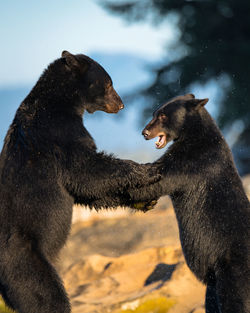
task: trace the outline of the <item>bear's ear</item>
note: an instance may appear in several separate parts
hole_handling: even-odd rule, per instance
[[[65,60],[67,65],[72,69],[72,68],[76,68],[79,67],[79,63],[75,56],[67,51],[63,51],[61,55]]]
[[[83,58],[82,57],[79,61],[78,58],[76,56],[67,51],[63,51],[61,55],[63,59],[64,59],[67,66],[70,70],[76,70],[80,72],[81,73],[83,73],[87,71],[90,65],[87,59]]]
[[[189,109],[193,109],[198,110],[203,107],[205,106],[205,105],[209,100],[208,98],[202,99],[197,99],[193,98],[193,99],[186,101],[186,103],[185,103],[187,108]]]

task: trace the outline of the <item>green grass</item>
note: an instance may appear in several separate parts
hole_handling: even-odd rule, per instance
[[[172,299],[168,299],[165,297],[157,297],[159,298],[155,298],[146,300],[138,305],[139,306],[134,309],[128,309],[119,311],[118,313],[166,313],[175,303],[176,302]]]

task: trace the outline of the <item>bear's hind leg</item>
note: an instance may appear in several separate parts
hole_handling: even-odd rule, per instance
[[[217,271],[216,276],[216,288],[220,305],[221,313],[250,313],[250,291],[249,270],[246,264],[240,260],[237,260],[237,262],[232,262],[229,264],[224,263],[222,268]]]
[[[13,249],[12,245],[8,247],[8,258],[9,262],[2,263],[0,267],[1,277],[1,285],[3,298],[6,300],[6,304],[18,312],[23,313],[70,313],[70,306],[68,298],[60,279],[52,265],[37,251],[33,250],[25,241],[22,246],[18,245],[20,249]],[[4,256],[7,257],[7,252]]]

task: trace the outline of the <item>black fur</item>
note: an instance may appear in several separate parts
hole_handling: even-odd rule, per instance
[[[187,264],[196,276],[207,285],[206,308],[206,313],[250,313],[250,253],[249,249],[250,239],[249,234],[250,210],[249,201],[243,189],[242,183],[234,164],[231,152],[221,133],[213,120],[204,107],[208,99],[198,100],[191,94],[175,98],[154,112],[153,120],[145,127],[143,134],[146,139],[151,139],[159,135],[164,135],[167,141],[173,140],[173,143],[166,152],[156,163],[162,169],[163,179],[157,183],[141,190],[140,198],[145,200],[165,194],[171,196],[179,226],[180,239]],[[137,193],[132,197],[136,201]]]
[[[94,141],[81,122],[84,109],[91,113],[99,109],[113,114],[123,108],[122,101],[113,88],[111,79],[102,67],[93,60],[83,55],[73,55],[64,51],[61,58],[52,63],[40,78],[35,86],[20,106],[6,136],[0,160],[0,292],[8,305],[13,309],[21,313],[63,313],[70,312],[70,305],[62,283],[51,263],[65,242],[70,229],[73,203],[79,203],[97,208],[131,204],[129,198],[124,196],[127,188],[136,188],[156,181],[157,177],[149,166],[141,165],[134,162],[116,159],[112,156],[97,152]]]

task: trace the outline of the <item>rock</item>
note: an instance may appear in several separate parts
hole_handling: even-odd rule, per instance
[[[177,225],[174,212],[170,205],[168,198],[162,198],[156,209],[147,213],[121,214],[115,217],[99,217],[95,215],[93,219],[78,222],[73,225],[72,232],[67,245],[62,252],[58,267],[62,276],[72,304],[72,313],[105,313],[109,312],[116,313],[166,313],[164,312],[175,313],[205,312],[202,308],[204,301],[205,288],[194,276],[186,266],[179,242]],[[197,312],[193,310],[202,310]]]
[[[170,205],[168,198],[164,197],[159,202],[157,208],[146,213],[138,212],[124,215],[120,214],[110,219],[110,215],[103,215],[101,211],[99,217],[94,211],[93,218],[83,221],[81,220],[73,225],[70,238],[61,253],[61,259],[58,265],[62,270],[68,267],[74,262],[80,261],[84,257],[93,254],[100,254],[106,256],[116,257],[122,255],[142,250],[142,249],[164,245],[175,245],[179,243],[178,232],[178,228],[174,212]],[[163,209],[165,202],[165,211]]]
[[[169,246],[156,248],[146,249],[136,253],[122,256],[115,258],[98,255],[92,255],[73,265],[63,274],[65,285],[70,297],[72,305],[72,313],[116,312],[126,312],[127,309],[132,307],[136,308],[150,299],[164,299],[171,302],[171,308],[169,312],[189,312],[197,306],[201,306],[204,300],[205,287],[199,283],[186,266],[183,257],[180,246],[173,247]],[[153,274],[158,268],[158,272],[152,280]]]

